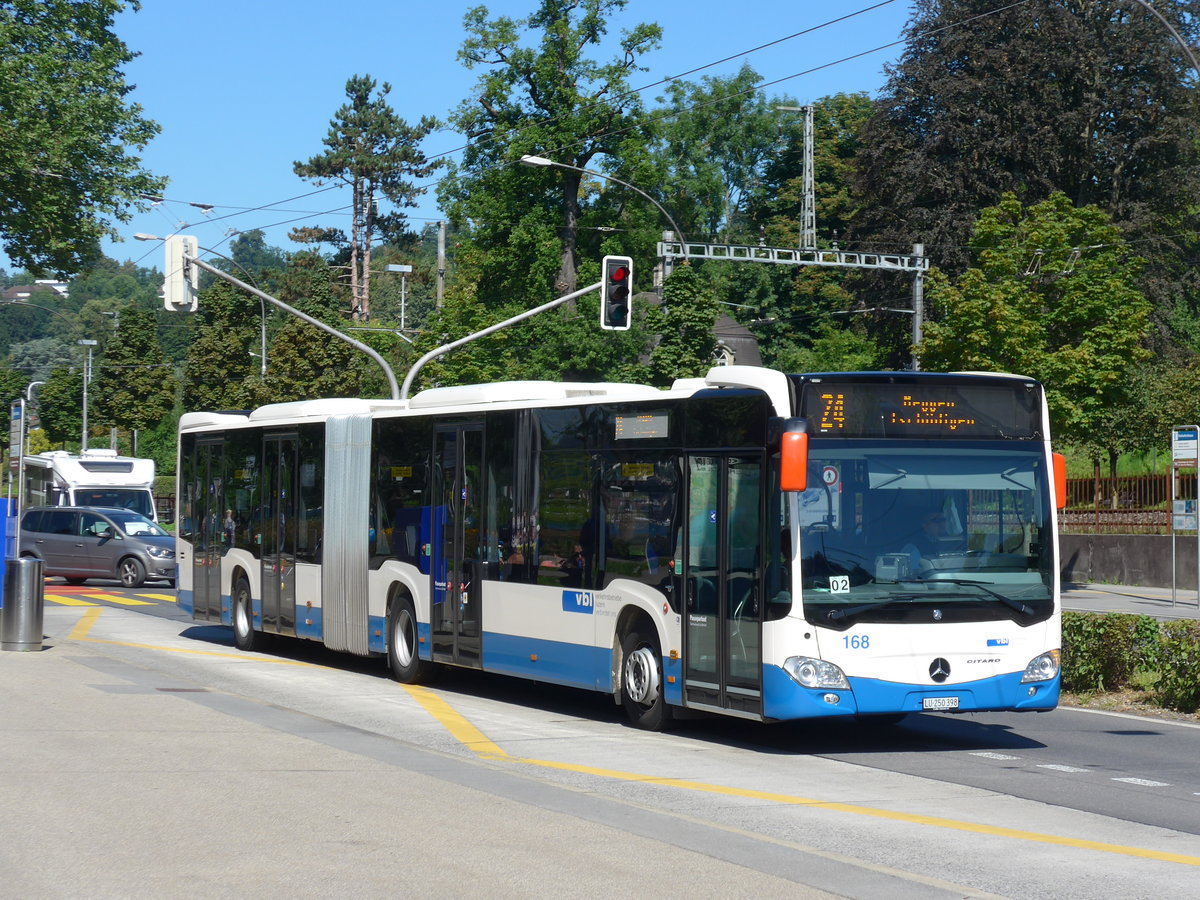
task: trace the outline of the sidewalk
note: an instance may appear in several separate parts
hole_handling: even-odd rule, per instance
[[[1189,619],[1200,618],[1196,589],[1179,588],[1175,591],[1173,603],[1172,589],[1165,588],[1102,584],[1063,583],[1061,594],[1063,610],[1091,612],[1118,612],[1152,616],[1158,619]]]

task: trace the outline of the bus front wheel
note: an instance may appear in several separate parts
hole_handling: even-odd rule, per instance
[[[260,633],[255,630],[253,624],[253,611],[250,587],[246,578],[243,576],[238,578],[235,586],[233,600],[233,623],[235,642],[238,649],[245,651],[253,651],[260,645]]]
[[[388,662],[391,675],[398,682],[409,684],[419,683],[425,680],[429,674],[430,664],[420,659],[416,616],[411,599],[406,594],[395,598],[390,607],[388,617]]]
[[[621,702],[632,725],[646,730],[659,731],[667,727],[671,717],[663,692],[662,656],[656,636],[652,631],[644,633],[632,629],[622,640]]]

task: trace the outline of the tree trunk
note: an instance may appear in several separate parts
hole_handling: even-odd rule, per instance
[[[561,295],[576,290],[577,282],[577,243],[578,231],[580,174],[569,170],[563,170],[564,175],[563,179],[564,223],[562,231],[562,257],[558,276],[555,287]]]

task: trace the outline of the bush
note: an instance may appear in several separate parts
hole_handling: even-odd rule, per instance
[[[1074,692],[1115,690],[1127,687],[1138,670],[1155,667],[1161,649],[1159,623],[1151,617],[1117,613],[1101,614],[1064,611],[1062,615],[1062,688]]]
[[[1159,657],[1160,676],[1155,686],[1156,699],[1164,706],[1186,712],[1195,712],[1200,706],[1200,620],[1177,620],[1162,624]]]

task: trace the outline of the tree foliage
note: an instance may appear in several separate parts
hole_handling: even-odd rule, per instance
[[[1106,211],[1130,237],[1155,250],[1147,280],[1161,302],[1190,283],[1179,261],[1197,239],[1171,237],[1197,230],[1195,199],[1200,192],[1200,149],[1194,72],[1171,35],[1147,9],[1124,0],[1033,0],[1000,8],[990,0],[916,0],[903,55],[888,71],[889,80],[864,133],[857,185],[865,201],[856,236],[901,252],[920,240],[942,269],[956,275],[968,266],[967,237],[978,212],[1011,192],[1024,203],[1035,203],[1061,191],[1078,207],[1093,205]],[[1192,45],[1200,38],[1200,2],[1177,0],[1154,5]]]
[[[371,77],[354,75],[346,83],[347,103],[337,110],[324,140],[326,152],[294,165],[296,175],[313,180],[339,179],[352,188],[350,260],[352,292],[356,314],[365,319],[370,315],[369,277],[372,239],[378,231],[394,236],[404,232],[405,216],[399,210],[381,217],[376,208],[380,195],[399,208],[415,206],[415,198],[425,191],[411,179],[428,177],[441,164],[427,159],[418,145],[437,124],[435,119],[424,115],[416,125],[410,125],[397,115],[386,99],[392,88],[387,82],[379,86]]]
[[[753,87],[762,79],[746,64],[732,77],[705,76],[699,84],[676,80],[667,87],[667,107],[657,116],[659,137],[654,150],[667,172],[666,189],[689,238],[697,239],[720,235],[717,240],[742,240],[731,235],[730,228],[746,225],[746,202],[749,194],[759,183],[763,170],[778,151],[779,113],[774,107],[775,103]]]
[[[653,383],[666,385],[676,378],[702,375],[712,366],[715,343],[713,326],[722,309],[711,293],[705,291],[693,266],[681,266],[667,279],[663,288],[663,305],[649,314],[647,325],[662,337],[652,351],[649,365]]]
[[[130,89],[120,69],[134,57],[112,31],[114,16],[128,6],[123,0],[2,0],[0,8],[0,148],[0,244],[17,265],[64,275],[78,272],[99,258],[100,239],[115,234],[112,220],[129,221],[131,210],[149,207],[142,195],[160,193],[166,181],[145,171],[137,154],[160,129],[142,116],[141,107],[124,102]]]
[[[201,291],[194,338],[190,345],[184,370],[183,389],[183,408],[188,411],[203,410],[240,409],[251,406],[260,389],[254,382],[260,372],[260,363],[250,355],[251,348],[258,349],[261,307],[258,301],[223,281],[219,281]]]
[[[971,246],[978,262],[955,280],[940,274],[931,279],[928,296],[939,317],[927,326],[921,353],[925,368],[948,370],[989,370],[1013,372],[1044,381],[1055,435],[1081,444],[1106,441],[1105,419],[1125,398],[1131,371],[1149,355],[1142,345],[1149,328],[1150,305],[1136,285],[1142,261],[1130,255],[1121,234],[1104,212],[1094,207],[1074,208],[1067,197],[1060,193],[1027,208],[1011,194],[981,214]]]
[[[461,159],[439,186],[439,198],[456,221],[473,223],[472,238],[495,259],[479,270],[479,298],[522,296],[531,306],[576,288],[583,174],[573,170],[528,170],[514,165],[523,154],[542,155],[569,166],[588,168],[594,159],[607,155],[620,158],[644,141],[646,125],[639,95],[629,90],[628,74],[638,68],[637,59],[658,45],[661,31],[656,25],[640,24],[620,36],[616,58],[601,65],[584,54],[602,44],[610,15],[626,6],[626,0],[540,0],[535,12],[526,19],[489,18],[486,6],[470,9],[463,20],[466,37],[457,56],[470,69],[484,69],[472,96],[451,115],[451,123],[472,141]],[[548,281],[531,278],[526,261],[542,260],[543,252],[528,253],[533,248],[556,251],[558,267]],[[525,30],[532,32],[537,46],[522,45]]]
[[[157,338],[155,314],[132,303],[121,310],[116,332],[99,362],[93,382],[89,387],[90,423],[110,425],[129,430],[142,430],[154,427],[173,409],[178,382]]]
[[[39,414],[43,430],[52,443],[61,446],[73,441],[77,447],[82,433],[82,399],[83,377],[82,366],[76,367],[63,366],[53,370],[38,391]]]

